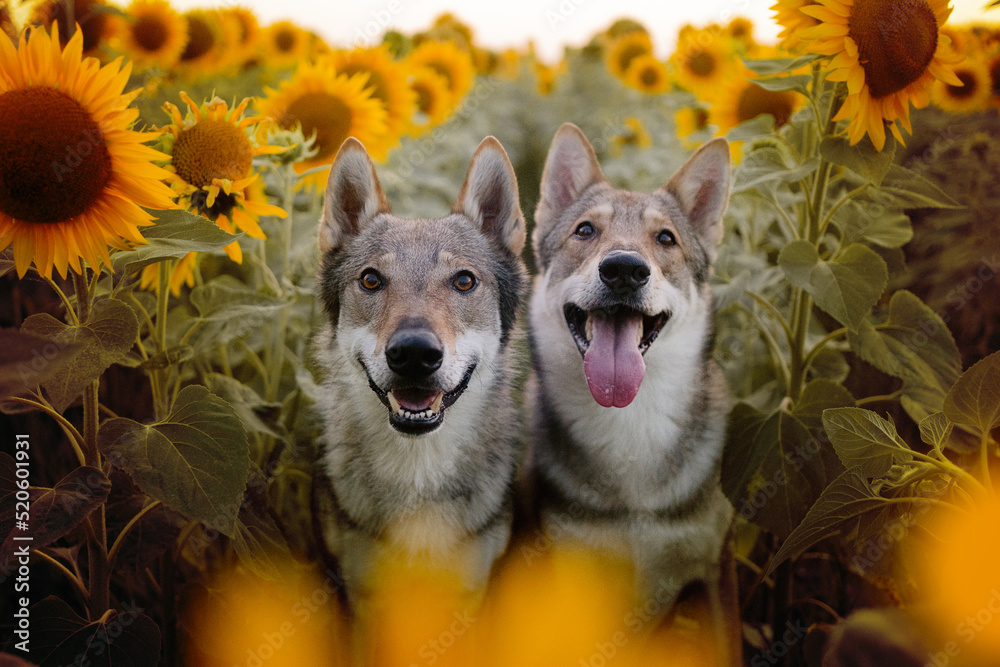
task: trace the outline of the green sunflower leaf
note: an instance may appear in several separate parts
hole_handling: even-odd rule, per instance
[[[786,72],[790,72],[810,64],[823,57],[825,57],[817,54],[808,54],[795,59],[791,58],[761,59],[743,60],[744,64],[755,73],[759,75],[766,76],[774,75]]]
[[[981,434],[985,434],[1000,424],[1000,352],[995,352],[974,365],[962,374],[951,388],[944,400],[943,412],[951,422],[972,426]]]
[[[61,412],[80,396],[89,384],[100,377],[106,369],[124,357],[134,345],[139,331],[139,325],[132,309],[120,301],[113,299],[105,299],[94,303],[88,321],[79,326],[68,325],[47,314],[38,314],[27,317],[22,326],[21,332],[47,338],[61,349],[78,348],[74,355],[58,369],[49,375],[42,383],[50,401],[57,411]]]
[[[98,434],[99,448],[113,464],[125,470],[142,491],[188,517],[198,520],[230,537],[237,534],[236,522],[250,470],[247,436],[239,417],[230,405],[201,386],[191,385],[181,390],[169,415],[162,421],[147,426],[121,417],[103,423]]]
[[[191,252],[211,252],[222,248],[241,238],[244,234],[232,235],[227,233],[207,219],[183,210],[171,210],[167,211],[156,211],[157,220],[154,226],[141,228],[141,232],[148,244],[129,251],[115,253],[112,257],[112,267],[116,273],[123,276],[134,273],[149,265],[168,259],[178,259]]]
[[[823,424],[837,454],[846,468],[854,468],[859,469],[870,478],[878,477],[888,472],[892,465],[906,463],[912,459],[912,453],[906,444],[899,436],[893,423],[868,410],[854,407],[826,409],[822,415]]]
[[[878,255],[868,248],[859,244],[849,245],[837,258],[822,261],[814,244],[801,240],[788,244],[780,253],[778,262],[791,284],[807,291],[819,307],[842,323],[851,331],[857,331],[885,289],[888,279],[886,264]]]
[[[896,164],[892,164],[883,180],[881,189],[874,196],[879,199],[888,199],[893,206],[906,209],[919,208],[941,208],[960,209],[965,207],[957,202],[950,196],[933,183],[917,173]]]
[[[893,166],[893,162],[896,148],[895,140],[890,136],[886,138],[886,142],[882,151],[878,151],[867,136],[852,146],[846,136],[826,137],[821,143],[819,150],[822,157],[834,164],[846,167],[856,173],[875,186],[880,186]]]

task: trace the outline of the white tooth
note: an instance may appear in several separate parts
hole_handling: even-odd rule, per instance
[[[593,318],[588,315],[586,319],[585,326],[585,335],[588,341],[593,340]]]
[[[637,346],[641,345],[643,334],[643,324],[640,320],[640,324],[637,328],[637,337],[636,342]]]
[[[400,403],[395,398],[391,391],[388,394],[388,398],[390,405],[390,407],[393,413],[402,413],[402,409]]]
[[[439,393],[432,403],[429,411],[432,415],[440,411],[443,399],[443,393]]]

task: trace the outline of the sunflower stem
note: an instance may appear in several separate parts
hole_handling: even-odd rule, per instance
[[[158,263],[158,276],[157,309],[154,335],[157,353],[163,353],[166,349],[168,311],[169,299],[169,283],[174,261],[168,260]],[[155,416],[158,421],[164,419],[169,412],[168,387],[167,389],[169,368],[153,369],[150,374],[151,387],[153,395]]]

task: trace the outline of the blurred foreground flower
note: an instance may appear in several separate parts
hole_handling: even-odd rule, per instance
[[[952,642],[962,654],[962,664],[975,665],[995,664],[1000,652],[1000,568],[997,564],[997,556],[1000,552],[1000,501],[994,497],[969,513],[941,512],[933,516],[926,526],[933,540],[917,552],[919,567],[917,571],[921,597],[930,613],[940,647]]]
[[[186,647],[184,664],[194,667],[230,667],[234,665],[266,665],[270,667],[347,667],[347,654],[342,626],[336,609],[336,594],[331,582],[302,572],[294,563],[284,563],[282,569],[287,579],[282,582],[267,581],[238,569],[214,579],[210,586],[194,595],[181,622],[188,630],[191,640]]]
[[[961,87],[962,81],[953,73],[953,66],[962,60],[951,50],[948,38],[939,32],[952,11],[947,0],[818,0],[818,4],[802,7],[802,12],[818,20],[818,25],[801,31],[801,36],[809,41],[807,51],[833,57],[827,80],[847,82],[848,96],[834,120],[850,119],[847,131],[851,144],[857,144],[867,132],[877,150],[881,151],[885,143],[885,120],[898,141],[904,143],[896,120],[910,133],[909,103],[920,109],[928,105],[930,84],[936,79]]]
[[[0,35],[0,186],[0,250],[12,244],[18,277],[23,277],[33,260],[39,273],[49,278],[54,267],[64,278],[68,267],[82,274],[81,258],[96,270],[101,260],[109,264],[108,246],[128,250],[127,241],[136,244],[146,243],[136,227],[153,223],[152,217],[139,206],[157,209],[174,208],[170,189],[160,181],[170,174],[152,163],[167,156],[143,144],[158,135],[130,130],[139,112],[128,106],[140,91],[122,93],[132,68],[118,60],[101,68],[95,59],[82,59],[83,33],[78,30],[63,50],[56,39],[42,30],[33,30],[27,39],[23,34],[16,50],[6,35]]]

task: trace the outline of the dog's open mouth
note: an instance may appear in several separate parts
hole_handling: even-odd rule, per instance
[[[416,387],[395,387],[384,391],[369,377],[369,385],[388,409],[390,423],[396,430],[408,435],[422,435],[434,431],[443,423],[445,411],[456,402],[468,386],[475,368],[475,364],[469,367],[459,383],[452,391],[444,392],[434,388]]]
[[[595,400],[604,407],[625,407],[633,401],[640,387],[645,371],[644,353],[655,340],[670,317],[668,311],[651,316],[623,305],[586,311],[572,303],[564,306],[564,315],[570,331],[584,359],[584,370],[589,388]]]

